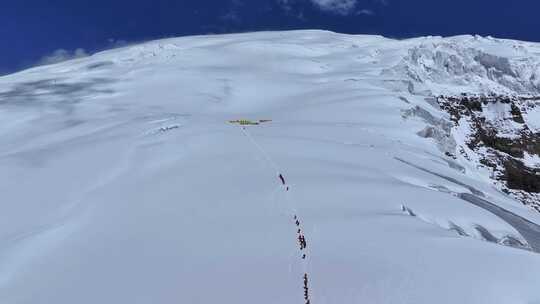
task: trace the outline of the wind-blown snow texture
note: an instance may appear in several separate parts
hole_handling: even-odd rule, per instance
[[[490,92],[532,94],[540,92],[540,44],[468,36],[445,38],[432,37],[398,41],[375,36],[350,36],[320,31],[296,31],[166,39],[100,53],[90,57],[32,69],[0,78],[0,303],[34,304],[47,303],[304,303],[304,273],[309,274],[310,303],[475,303],[540,303],[540,255],[532,250],[513,223],[540,223],[540,216],[496,189],[490,179],[471,162],[443,154],[463,141],[449,122],[449,116],[428,99],[428,95]],[[507,221],[502,217],[460,198],[466,192],[526,220]],[[309,258],[301,259],[293,215],[299,216]],[[238,119],[272,119],[262,124],[242,127],[227,122]],[[283,174],[289,192],[277,176]]]

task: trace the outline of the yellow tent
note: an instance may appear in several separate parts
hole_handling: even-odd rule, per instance
[[[267,119],[266,119],[254,121],[245,119],[241,119],[237,120],[230,120],[229,123],[243,125],[258,125],[262,123],[268,122],[272,121]]]

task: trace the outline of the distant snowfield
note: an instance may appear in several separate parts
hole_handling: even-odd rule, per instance
[[[485,175],[462,159],[447,158],[434,140],[416,135],[427,126],[426,119],[402,114],[418,105],[436,119],[449,117],[424,99],[423,91],[460,93],[465,77],[451,69],[452,81],[438,74],[419,84],[410,81],[412,71],[420,78],[437,63],[423,61],[411,50],[437,44],[462,46],[531,63],[540,61],[540,45],[468,36],[442,39],[435,37],[397,41],[375,36],[351,36],[319,31],[291,31],[168,39],[102,52],[90,57],[23,71],[0,79],[0,303],[16,304],[65,303],[305,303],[303,276],[308,273],[310,304],[367,303],[487,303],[540,303],[540,254],[502,244],[504,240],[528,241],[515,228],[501,218],[458,197],[459,193],[471,193],[539,225],[540,216],[494,189]],[[470,80],[471,90],[535,90],[534,71],[525,63],[522,75],[485,75],[477,70]],[[259,125],[242,127],[227,122],[236,119],[272,119]],[[299,226],[308,246],[300,251],[297,238]],[[480,61],[494,65],[493,58],[482,55]],[[402,204],[415,213],[413,217],[402,211]],[[468,60],[471,51],[455,51]],[[282,174],[287,184],[282,186],[278,174]],[[302,224],[296,227],[295,214]]]

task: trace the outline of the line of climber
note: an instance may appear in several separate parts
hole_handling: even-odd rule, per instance
[[[306,272],[304,275],[304,281],[303,279],[304,285],[304,298],[306,302],[304,303],[309,304],[310,304],[309,290],[308,285],[308,276]]]
[[[307,248],[307,245],[304,235],[300,233],[298,236],[299,246],[300,244],[300,250],[303,250]]]
[[[255,140],[250,134],[247,130],[248,127],[254,125],[259,125],[259,124],[271,121],[272,120],[261,120],[257,121],[243,120],[232,120],[228,123],[241,125],[240,126],[243,133],[259,151],[264,157],[269,164],[272,165],[277,172],[277,176],[281,184],[285,188],[285,192],[290,190],[282,173],[278,173],[281,171],[266,152]],[[295,224],[297,228],[297,237],[300,248],[301,256],[301,260],[306,260],[307,256],[307,244],[306,239],[303,233],[300,220],[295,213],[294,218]],[[309,294],[308,279],[308,275],[306,272],[303,277],[303,291],[305,302],[305,304],[310,304],[311,302]]]
[[[302,255],[302,259],[306,259],[306,254],[303,249],[307,249],[307,243],[304,234],[303,235],[302,230],[300,227],[300,222],[297,216],[295,214],[294,216],[295,224],[298,228],[297,229],[297,238],[299,245],[301,251],[303,251]]]

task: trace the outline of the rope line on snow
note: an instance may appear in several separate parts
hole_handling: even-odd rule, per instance
[[[281,171],[280,170],[276,163],[272,160],[263,148],[258,144],[244,126],[240,127],[240,128],[243,134],[249,139],[253,146],[255,146],[263,156],[266,160],[276,171],[279,176],[283,176],[279,173]],[[284,179],[283,181],[283,185],[285,183]]]
[[[306,263],[308,258],[307,249],[307,243],[305,235],[304,235],[300,219],[295,211],[293,211],[293,216],[294,224],[296,227],[296,231],[300,254],[300,258],[304,269],[304,273],[302,279],[303,293],[305,304],[311,304],[311,301],[309,289],[309,278],[307,270]],[[245,137],[247,137],[252,145],[261,153],[268,164],[270,164],[276,171],[277,177],[280,183],[288,194],[290,188],[286,181],[284,176],[278,165],[273,161],[269,155],[256,141],[251,135],[248,131],[245,126],[240,126],[240,128]]]

